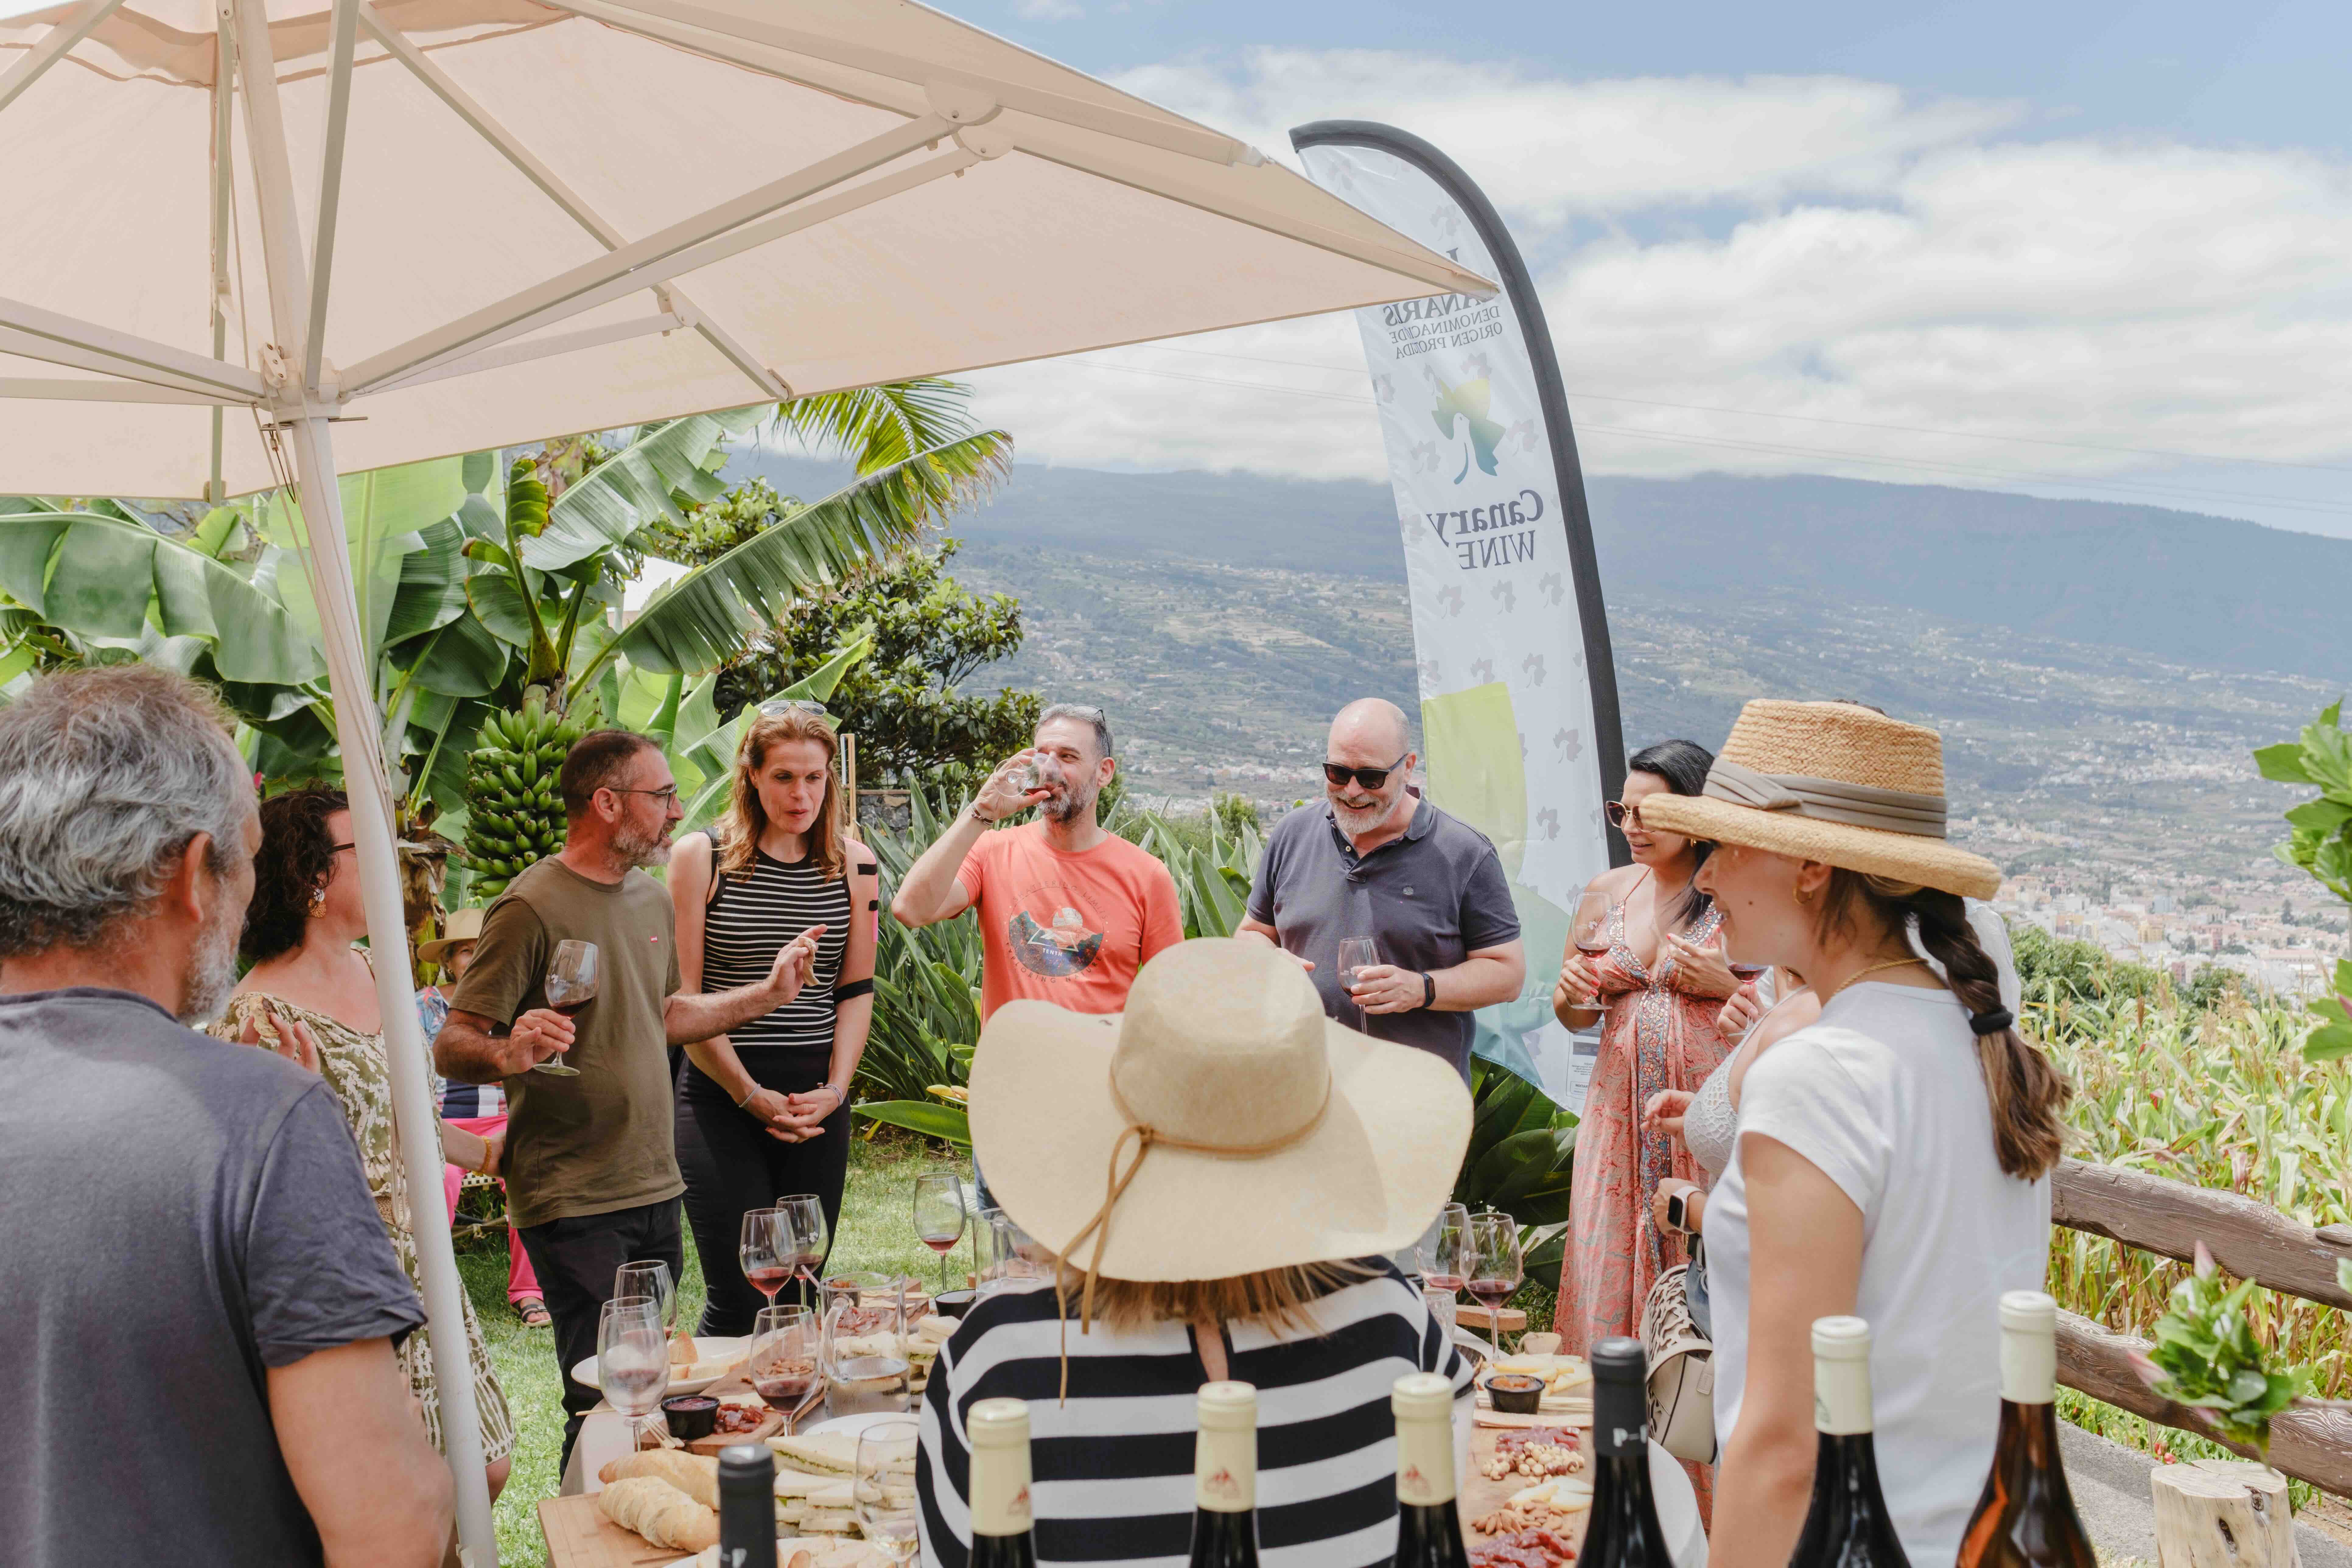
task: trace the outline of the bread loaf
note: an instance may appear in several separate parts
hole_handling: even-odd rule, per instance
[[[670,1340],[668,1350],[668,1360],[672,1366],[692,1366],[698,1359],[697,1345],[691,1336],[680,1334]]]
[[[639,1535],[652,1545],[687,1552],[698,1552],[716,1545],[719,1534],[718,1511],[698,1502],[666,1480],[646,1476],[621,1479],[597,1493],[601,1510],[613,1522]]]
[[[717,1459],[676,1449],[656,1448],[634,1452],[605,1464],[598,1474],[606,1486],[624,1479],[649,1477],[666,1481],[698,1503],[714,1510],[718,1507]]]

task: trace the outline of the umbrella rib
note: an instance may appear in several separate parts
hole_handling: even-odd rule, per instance
[[[385,21],[369,0],[358,0],[358,17],[373,37],[395,57],[472,130],[488,142],[559,207],[611,251],[625,243],[619,230],[606,220],[402,32]],[[790,397],[790,388],[685,293],[672,288],[665,304],[690,321],[698,332],[769,396]]]
[[[29,357],[94,369],[131,380],[228,395],[228,400],[247,405],[259,400],[264,390],[260,378],[250,371],[200,354],[11,300],[0,299],[0,328],[9,329],[0,339],[0,348]]]
[[[310,274],[308,321],[304,336],[303,384],[315,396],[319,391],[323,360],[323,343],[339,211],[356,38],[356,0],[332,0],[329,93]]]
[[[927,114],[716,207],[669,226],[351,367],[344,382],[352,395],[367,392],[428,363],[516,336],[609,298],[653,286],[703,262],[677,266],[677,258],[748,224],[946,137],[958,128],[945,115]],[[859,206],[888,181],[874,181],[847,193]],[[832,205],[816,202],[809,211]]]
[[[310,292],[305,278],[300,237],[265,0],[223,0],[234,5],[237,27],[236,45],[255,189],[261,223],[264,259],[277,348],[290,371],[303,363],[302,346],[291,338],[302,326]]]
[[[667,312],[586,329],[555,337],[507,342],[458,360],[441,362],[371,390],[379,392],[402,390],[462,374],[528,362],[659,332],[664,334],[690,325],[676,312]]]
[[[711,37],[755,45],[922,88],[943,82],[985,90],[1009,110],[1219,164],[1255,163],[1263,158],[1244,142],[1203,126],[1160,120],[1150,115],[976,74],[971,71],[736,15],[723,14],[679,0],[547,0],[552,6],[635,30],[637,25],[615,20],[614,11],[659,18]],[[833,91],[834,84],[807,80],[802,84]],[[734,59],[733,52],[716,48],[717,52]],[[740,58],[735,62],[765,68]]]
[[[0,110],[5,110],[49,68],[119,7],[124,0],[87,0],[77,11],[52,26],[47,34],[0,80]]]
[[[0,378],[0,399],[37,399],[205,405],[218,406],[237,401],[220,395],[172,385],[116,380],[88,380],[56,378]]]

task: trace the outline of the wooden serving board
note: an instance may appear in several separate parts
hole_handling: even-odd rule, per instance
[[[736,1433],[717,1433],[689,1441],[684,1446],[690,1453],[716,1458],[724,1447],[739,1444],[760,1443],[769,1436],[782,1433],[785,1428],[785,1413],[770,1407],[761,1424],[750,1431]]]
[[[1484,1331],[1498,1331],[1505,1334],[1522,1333],[1528,1328],[1526,1314],[1521,1309],[1507,1307],[1501,1308],[1498,1313],[1492,1313],[1480,1303],[1460,1303],[1455,1309],[1457,1324]],[[1494,1321],[1498,1317],[1498,1326]]]
[[[606,1519],[593,1496],[577,1495],[541,1500],[536,1507],[546,1544],[548,1568],[660,1568],[692,1554],[656,1546]]]
[[[1471,1470],[1457,1486],[1457,1507],[1467,1541],[1474,1545],[1489,1538],[1475,1529],[1473,1521],[1486,1517],[1503,1506],[1511,1495],[1534,1483],[1528,1478],[1514,1476],[1490,1481],[1479,1468],[1494,1457],[1499,1429],[1483,1424],[1474,1427],[1470,1442]],[[1589,1510],[1576,1515],[1558,1531],[1580,1549],[1590,1513]],[[1507,1415],[1500,1419],[1516,1424],[1568,1426],[1569,1423]],[[1586,1457],[1587,1469],[1580,1474],[1591,1476],[1591,1452],[1590,1431],[1580,1432],[1580,1449]],[[1481,1421],[1493,1413],[1481,1411]]]

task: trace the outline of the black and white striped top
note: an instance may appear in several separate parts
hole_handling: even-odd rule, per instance
[[[849,878],[828,881],[814,857],[787,864],[757,851],[751,870],[739,878],[716,871],[716,898],[704,910],[702,990],[715,992],[766,980],[779,951],[803,931],[818,923],[827,927],[818,952],[814,977],[793,1002],[727,1032],[735,1048],[787,1047],[830,1052],[834,1042],[836,1006],[834,994],[845,954],[851,912]]]
[[[1029,1402],[1035,1551],[1041,1565],[1115,1561],[1183,1568],[1193,1511],[1197,1389],[1208,1377],[1182,1323],[1118,1332],[1068,1323],[1069,1401],[1057,1403],[1061,1331],[1052,1287],[1000,1291],[977,1304],[940,1352],[923,1403],[917,1477],[926,1568],[967,1568],[971,1540],[967,1411],[977,1399],[1008,1396]],[[1470,1368],[1427,1312],[1418,1291],[1385,1259],[1365,1259],[1367,1274],[1313,1304],[1314,1330],[1281,1335],[1251,1324],[1227,1326],[1229,1375],[1258,1388],[1258,1520],[1264,1568],[1363,1568],[1390,1561],[1396,1550],[1395,1442],[1390,1394],[1397,1377],[1425,1370],[1451,1376],[1459,1400],[1470,1397]]]

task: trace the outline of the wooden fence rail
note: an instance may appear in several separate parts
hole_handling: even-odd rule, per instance
[[[2336,1279],[2336,1259],[2352,1256],[2352,1226],[2308,1227],[2254,1200],[2130,1169],[2065,1160],[2053,1174],[2053,1219],[2059,1224],[2179,1261],[2190,1261],[2200,1240],[2229,1273],[2280,1291],[2342,1309],[2352,1309],[2352,1299]],[[2060,1312],[2057,1339],[2058,1379],[2069,1387],[2159,1424],[2197,1434],[2252,1457],[2252,1452],[2218,1437],[2193,1413],[2152,1393],[2132,1367],[2130,1355],[2148,1349],[2147,1342],[2119,1334],[2071,1312]],[[2352,1406],[2331,1404],[2293,1409],[2273,1419],[2270,1463],[2280,1471],[2340,1496],[2352,1497]]]

